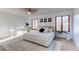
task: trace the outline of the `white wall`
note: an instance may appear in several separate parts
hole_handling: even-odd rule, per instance
[[[30,25],[31,26],[32,26],[31,21],[31,19],[38,18],[38,26],[46,26],[46,25],[50,26],[54,26],[55,28],[55,16],[60,16],[67,15],[71,15],[71,19],[70,23],[71,21],[70,25],[71,23],[70,29],[71,27],[71,34],[70,32],[71,36],[71,40],[73,36],[73,16],[72,18],[73,14],[73,10],[66,10],[68,11],[56,12],[58,13],[45,14],[32,17],[28,18],[28,21],[27,21]],[[52,22],[48,23],[40,23],[40,18],[50,18],[51,17],[52,18]]]
[[[74,41],[78,49],[79,49],[79,8],[75,8],[74,11],[74,26],[73,24],[74,28],[73,27],[74,31],[73,29],[74,34],[73,37],[74,37]]]
[[[2,38],[6,36],[10,35],[10,29],[15,29],[21,27],[25,25],[26,19],[23,17],[11,14],[4,12],[0,12],[0,38]]]

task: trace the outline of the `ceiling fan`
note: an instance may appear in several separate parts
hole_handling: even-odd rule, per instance
[[[36,14],[38,12],[37,9],[38,8],[23,8],[24,11],[28,14]]]

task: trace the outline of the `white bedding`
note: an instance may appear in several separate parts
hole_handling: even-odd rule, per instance
[[[39,32],[27,32],[29,33],[25,33],[23,36],[23,39],[37,43],[42,45],[48,47],[54,38],[54,32],[41,33]]]

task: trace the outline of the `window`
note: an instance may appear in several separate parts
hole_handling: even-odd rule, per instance
[[[61,31],[61,17],[57,17],[56,19],[56,23],[57,27],[56,25],[56,31]]]
[[[56,27],[56,31],[65,31],[70,32],[70,16],[58,16],[57,18],[56,16],[55,23]]]
[[[33,19],[32,22],[32,27],[33,29],[37,29],[37,19]]]

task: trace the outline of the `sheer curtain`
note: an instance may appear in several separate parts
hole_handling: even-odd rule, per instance
[[[32,27],[33,29],[37,29],[38,24],[36,23],[38,23],[38,19],[33,19],[32,22]]]
[[[56,22],[56,31],[65,31],[70,32],[70,16],[60,16],[56,17],[55,24]]]
[[[61,17],[57,17],[56,20],[56,31],[61,31]]]

